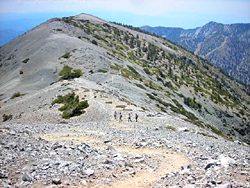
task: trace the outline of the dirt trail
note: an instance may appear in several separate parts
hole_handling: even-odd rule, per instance
[[[167,149],[163,148],[151,148],[147,147],[139,148],[135,148],[132,146],[126,146],[122,144],[116,143],[112,143],[112,145],[118,153],[122,154],[125,156],[136,156],[140,155],[143,162],[135,163],[133,168],[128,171],[124,172],[121,168],[115,170],[113,174],[117,174],[119,178],[118,178],[109,185],[103,185],[100,187],[119,188],[144,188],[151,187],[156,184],[157,180],[164,176],[169,172],[180,171],[182,166],[185,164],[190,163],[190,161],[187,157],[180,153],[177,153]],[[33,136],[42,137],[42,138],[52,142],[68,141],[72,141],[74,144],[87,143],[91,145],[96,148],[103,149],[107,148],[109,144],[105,144],[102,139],[97,138],[106,134],[104,132],[97,130],[87,130],[80,127],[75,127],[73,128],[66,129],[61,132],[56,132],[44,134],[37,134]],[[130,112],[123,112],[123,121],[121,122],[114,118],[113,114],[115,110],[118,112],[123,110],[116,110],[115,105],[124,104],[119,101],[115,101],[109,106],[111,111],[110,114],[110,120],[109,125],[112,129],[125,130],[132,130],[136,131],[138,128],[138,126],[145,126],[143,123],[144,120],[142,116],[139,120],[139,123],[127,121],[127,114]],[[101,108],[106,105],[104,101],[99,102]],[[135,114],[134,110],[132,113]]]
[[[150,187],[159,179],[163,176],[167,174],[168,172],[179,171],[181,170],[181,166],[190,162],[188,158],[181,154],[177,153],[173,153],[172,151],[165,149],[159,148],[155,149],[151,148],[141,148],[137,149],[125,146],[118,146],[120,147],[115,147],[116,149],[121,150],[125,152],[131,153],[135,155],[145,155],[150,156],[151,160],[157,161],[158,163],[158,167],[154,169],[146,169],[139,172],[132,176],[123,177],[111,186],[113,188],[125,188],[123,187],[130,188],[145,188]]]

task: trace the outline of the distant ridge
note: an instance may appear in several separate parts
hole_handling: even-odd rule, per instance
[[[157,27],[143,26],[140,28],[149,32],[154,33],[161,36],[173,41],[198,55],[200,55],[209,61],[217,67],[222,69],[228,75],[241,82],[250,85],[250,23],[225,24],[217,23],[212,21],[203,26],[193,29],[188,29],[165,27]]]

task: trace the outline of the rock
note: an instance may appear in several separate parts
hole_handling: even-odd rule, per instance
[[[205,165],[205,170],[206,170],[213,166],[213,165],[217,165],[217,160],[210,160],[206,166]]]
[[[241,171],[240,174],[243,175],[248,175],[250,173],[247,171]]]
[[[32,177],[30,175],[26,174],[22,177],[23,182],[24,181],[32,182]]]
[[[53,180],[52,178],[52,183],[56,185],[58,185],[62,183],[61,181],[62,180],[58,178],[54,178]]]
[[[89,177],[93,175],[94,175],[94,170],[90,169],[86,169],[88,170],[84,170],[82,174],[85,175],[87,175]]]
[[[104,142],[105,144],[111,142],[111,140],[105,140]]]
[[[135,159],[139,159],[144,157],[143,156],[138,154],[135,156]]]
[[[81,185],[87,187],[88,185],[88,184],[86,180],[82,180],[80,183]]]
[[[0,170],[0,179],[7,178],[8,178],[8,173],[7,172],[2,170],[1,172]]]
[[[191,164],[186,164],[182,166],[181,169],[183,170],[187,169],[191,169]]]
[[[229,165],[235,165],[236,164],[235,160],[229,157],[225,157],[224,155],[221,155],[217,158],[219,159],[222,166],[227,168]]]
[[[144,158],[139,158],[141,159],[137,159],[133,162],[136,163],[143,163],[144,162]]]
[[[108,146],[107,150],[112,151],[116,151],[116,149],[112,146]]]
[[[177,131],[182,132],[188,132],[189,131],[187,127],[181,127],[177,129],[179,130]]]
[[[113,161],[112,160],[106,159],[107,160],[103,163],[105,164],[109,164],[109,165],[113,164]]]

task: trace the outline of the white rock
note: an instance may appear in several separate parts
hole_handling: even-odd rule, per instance
[[[179,130],[177,131],[182,132],[188,132],[189,131],[187,127],[181,127],[177,129]]]

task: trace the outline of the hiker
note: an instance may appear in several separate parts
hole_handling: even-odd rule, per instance
[[[128,122],[132,122],[131,118],[131,114],[129,112],[128,117]]]
[[[119,122],[123,121],[122,120],[122,114],[120,112],[119,117]]]
[[[138,121],[138,114],[136,112],[135,117],[137,123]]]
[[[115,120],[117,116],[117,112],[115,110],[114,115]]]

